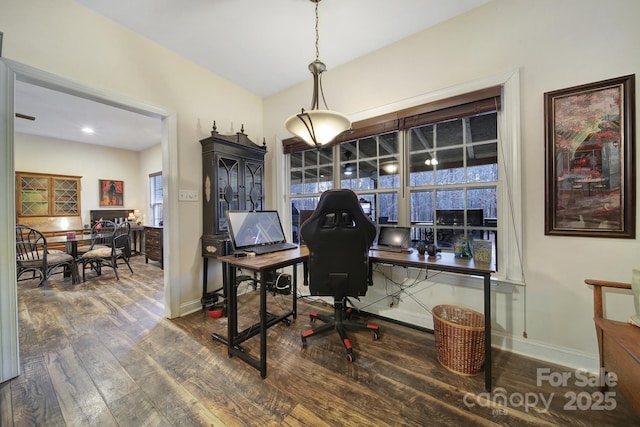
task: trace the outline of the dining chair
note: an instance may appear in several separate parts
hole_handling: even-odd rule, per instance
[[[32,280],[39,277],[37,286],[42,286],[46,291],[46,287],[49,277],[60,267],[64,268],[63,272],[68,272],[72,280],[72,285],[78,283],[78,274],[76,261],[73,256],[62,251],[49,249],[47,245],[47,240],[43,233],[29,226],[19,224],[15,226],[16,244],[17,281],[28,280]],[[31,273],[31,277],[22,277],[27,273]]]
[[[88,266],[95,271],[99,277],[102,273],[102,267],[107,267],[112,268],[117,280],[119,280],[117,260],[121,259],[125,262],[133,275],[132,267],[129,262],[130,250],[130,225],[127,223],[117,226],[113,223],[114,228],[110,228],[107,237],[107,232],[103,231],[105,244],[97,243],[98,239],[92,244],[91,248],[80,257],[79,261],[82,265],[83,281],[86,281],[86,267]]]
[[[91,229],[91,239],[90,244],[77,247],[77,255],[79,259],[87,252],[94,249],[109,247],[110,239],[111,239],[116,228],[115,222],[108,220],[104,220],[100,219],[94,223]]]

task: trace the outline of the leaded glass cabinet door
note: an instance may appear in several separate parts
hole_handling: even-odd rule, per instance
[[[18,208],[17,216],[49,216],[49,178],[45,176],[34,176],[18,174]]]
[[[227,231],[226,211],[231,210],[241,210],[240,201],[241,184],[240,177],[240,159],[226,156],[217,156],[217,179],[218,183],[217,187],[218,191],[217,211],[215,216],[217,221],[216,228],[216,233]]]
[[[76,215],[80,214],[78,197],[79,193],[79,181],[75,179],[53,178],[53,215],[57,216]]]
[[[245,197],[244,210],[263,210],[264,203],[263,202],[264,193],[263,188],[263,162],[258,163],[256,162],[246,161],[244,167],[244,195]]]

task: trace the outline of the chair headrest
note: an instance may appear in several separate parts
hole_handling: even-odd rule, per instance
[[[303,225],[301,231],[304,239],[305,229],[309,230],[313,226],[321,229],[336,228],[360,228],[364,230],[368,240],[374,241],[376,233],[376,228],[370,218],[364,214],[357,196],[352,190],[344,189],[338,189],[334,190],[328,190],[323,193],[315,210]]]

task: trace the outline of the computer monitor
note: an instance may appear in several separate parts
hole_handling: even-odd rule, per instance
[[[247,247],[285,242],[286,241],[278,213],[277,211],[227,211],[227,216],[231,241],[235,250],[241,250]]]
[[[372,208],[372,204],[370,203],[372,202],[360,200],[360,205],[365,215],[370,216],[371,214]]]
[[[380,228],[377,240],[377,246],[385,246],[397,248],[402,248],[406,249],[410,247],[411,242],[410,233],[410,227],[380,227]]]

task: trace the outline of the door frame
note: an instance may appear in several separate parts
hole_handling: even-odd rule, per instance
[[[15,220],[14,107],[15,103],[14,86],[16,79],[134,112],[160,118],[162,126],[162,161],[164,220],[163,236],[164,250],[164,317],[172,318],[179,315],[179,257],[170,257],[171,243],[178,241],[179,210],[177,201],[178,173],[177,112],[150,105],[134,99],[83,84],[4,58],[0,57],[0,129],[5,130],[0,132],[0,191],[5,202],[0,205],[0,383],[19,375],[18,320],[17,290],[14,236]]]

